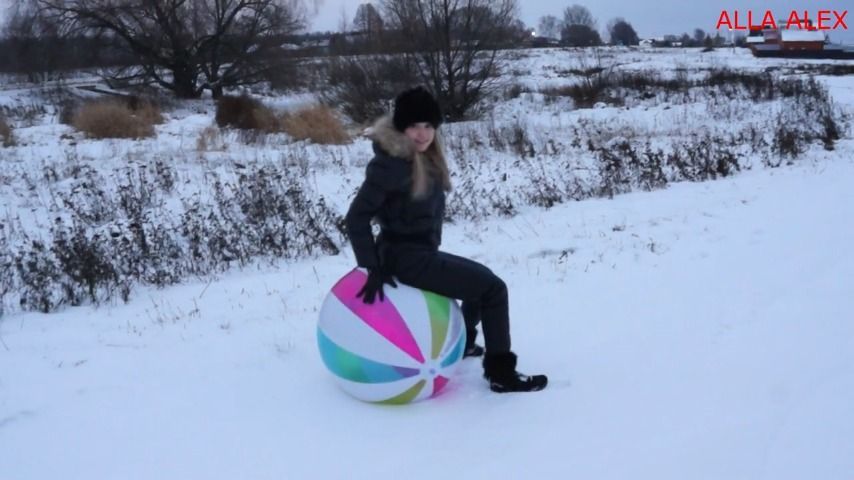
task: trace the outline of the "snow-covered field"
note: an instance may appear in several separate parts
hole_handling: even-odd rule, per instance
[[[253,267],[163,289],[136,286],[129,302],[67,308],[49,315],[15,311],[0,317],[0,477],[4,480],[134,478],[206,479],[452,477],[639,479],[849,479],[854,471],[854,254],[854,143],[848,130],[832,152],[814,147],[795,163],[778,169],[754,168],[715,182],[673,184],[663,190],[561,204],[547,210],[520,203],[516,217],[457,221],[446,226],[443,249],[480,260],[505,279],[509,287],[514,347],[523,372],[549,374],[551,384],[541,393],[500,395],[489,392],[477,360],[465,359],[461,372],[438,398],[404,407],[383,407],[357,402],[341,392],[321,363],[314,338],[318,311],[330,286],[355,264],[346,243],[341,254]],[[38,125],[18,130],[23,140],[4,179],[54,163],[101,164],[105,180],[123,159],[138,158],[141,164],[182,152],[185,161],[175,166],[178,185],[191,191],[204,173],[240,161],[280,161],[276,145],[196,152],[197,133],[210,124],[210,112],[201,107],[198,113],[185,112],[159,128],[157,141],[92,142],[78,138],[63,125]],[[339,213],[355,187],[369,147],[364,141],[341,147],[298,147],[311,159],[334,159],[308,169],[310,181]],[[39,230],[50,214],[44,184],[31,191],[12,180],[1,183],[6,218],[20,217],[15,228]],[[854,77],[822,77],[838,107],[854,112]],[[578,119],[571,113],[545,111],[531,118],[557,129]],[[575,113],[583,117],[628,121],[619,110],[607,108]],[[748,68],[742,55],[716,52],[713,62]],[[655,133],[655,115],[669,115],[655,106],[638,106],[651,111],[642,127]],[[524,95],[498,114],[526,115]],[[688,56],[660,59],[661,64],[689,66],[702,60]],[[57,145],[57,131],[73,137]],[[710,128],[727,128],[710,116]]]

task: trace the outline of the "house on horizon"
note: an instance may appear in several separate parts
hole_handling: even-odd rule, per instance
[[[755,57],[819,58],[848,59],[854,59],[854,47],[830,44],[825,32],[820,30],[787,28],[783,22],[779,22],[776,27],[766,26],[764,30],[752,30],[745,43]]]

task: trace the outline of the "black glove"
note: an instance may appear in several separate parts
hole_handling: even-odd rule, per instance
[[[383,290],[383,285],[384,283],[396,288],[397,286],[393,279],[392,275],[381,271],[380,269],[369,269],[367,280],[361,290],[355,295],[358,297],[363,297],[364,303],[372,305],[378,293],[379,295],[380,301],[385,301],[385,296]]]

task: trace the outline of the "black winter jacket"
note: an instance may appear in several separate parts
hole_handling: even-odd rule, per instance
[[[381,257],[378,248],[382,243],[415,244],[437,250],[441,242],[442,226],[445,208],[445,193],[439,181],[432,181],[427,194],[420,198],[412,198],[412,161],[408,158],[411,153],[411,143],[402,133],[394,130],[388,121],[380,120],[373,128],[369,137],[373,139],[374,158],[367,165],[365,179],[352,202],[345,218],[347,231],[359,266],[370,269],[381,267]],[[376,242],[372,233],[371,222],[375,217],[380,227],[381,232]]]

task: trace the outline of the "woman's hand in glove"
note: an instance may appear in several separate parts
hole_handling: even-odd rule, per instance
[[[380,301],[385,301],[385,296],[383,290],[383,284],[387,284],[395,288],[397,287],[392,275],[381,271],[380,269],[369,269],[367,280],[361,290],[355,295],[358,297],[363,297],[364,303],[372,305],[378,293]]]

